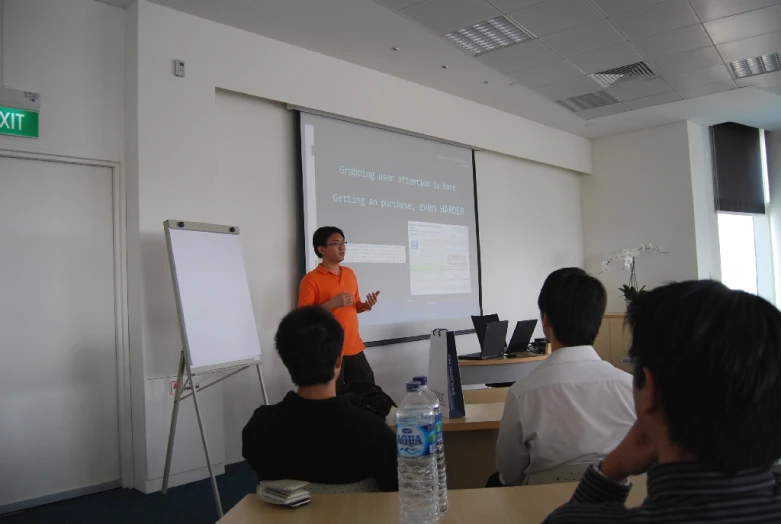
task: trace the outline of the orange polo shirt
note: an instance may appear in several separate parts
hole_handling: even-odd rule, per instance
[[[357,280],[354,272],[349,267],[341,266],[341,274],[337,275],[325,269],[322,265],[318,265],[315,269],[306,274],[300,284],[298,307],[321,305],[343,292],[349,293],[353,296],[354,305],[336,308],[330,311],[343,328],[344,334],[343,355],[348,356],[356,355],[365,350],[365,346],[359,335],[357,314],[367,309],[365,304],[361,302]]]

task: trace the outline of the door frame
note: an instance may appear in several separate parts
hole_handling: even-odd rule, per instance
[[[129,339],[129,324],[127,242],[127,200],[125,175],[121,163],[109,161],[46,154],[35,152],[0,149],[0,157],[107,168],[111,170],[112,186],[113,239],[114,265],[114,309],[117,376],[118,425],[120,464],[120,476],[122,487],[131,489],[134,485],[132,415],[131,410],[131,389]]]

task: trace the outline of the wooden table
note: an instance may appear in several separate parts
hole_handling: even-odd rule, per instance
[[[445,452],[449,489],[468,489],[484,487],[488,477],[496,471],[495,458],[495,448],[504,407],[504,402],[477,404],[466,404],[466,417],[458,419],[443,419]],[[386,420],[395,431],[395,409],[393,409]]]
[[[549,354],[544,355],[518,358],[503,357],[484,360],[459,360],[461,379],[463,385],[496,383],[515,382],[528,376]]]
[[[263,523],[286,524],[397,524],[399,520],[398,512],[399,506],[398,493],[364,493],[366,494],[313,495],[311,504],[295,510],[281,508],[264,503],[254,494],[248,495],[219,521],[220,524],[252,524]],[[575,483],[555,484],[499,488],[449,491],[449,511],[442,520],[442,524],[538,524],[551,512],[559,506],[569,500],[576,487]],[[646,494],[646,477],[632,478],[634,485],[627,502],[627,507],[635,507],[641,504]]]
[[[505,402],[509,389],[508,387],[496,388],[484,388],[486,387],[478,389],[464,389],[463,391],[465,404],[481,404],[501,402]]]

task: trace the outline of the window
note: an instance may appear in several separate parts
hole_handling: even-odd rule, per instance
[[[719,213],[718,220],[721,266],[721,277],[724,284],[733,289],[743,290],[754,294],[758,293],[756,255],[754,228],[754,215],[743,215]]]
[[[718,213],[718,230],[721,264],[721,280],[728,287],[756,294],[774,303],[774,283],[769,214],[762,215]],[[769,189],[764,130],[760,130],[761,162],[763,174],[765,207],[769,204]]]

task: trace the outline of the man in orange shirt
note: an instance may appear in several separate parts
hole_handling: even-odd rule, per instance
[[[361,301],[357,280],[354,272],[349,268],[341,265],[345,256],[346,244],[343,232],[338,227],[326,226],[318,229],[313,236],[313,247],[317,256],[323,260],[316,268],[305,275],[300,284],[298,307],[317,305],[332,313],[344,330],[343,353],[344,357],[338,384],[361,382],[374,385],[374,374],[364,354],[365,346],[359,335],[357,314],[371,310],[376,303],[380,291],[367,294],[365,301]]]

